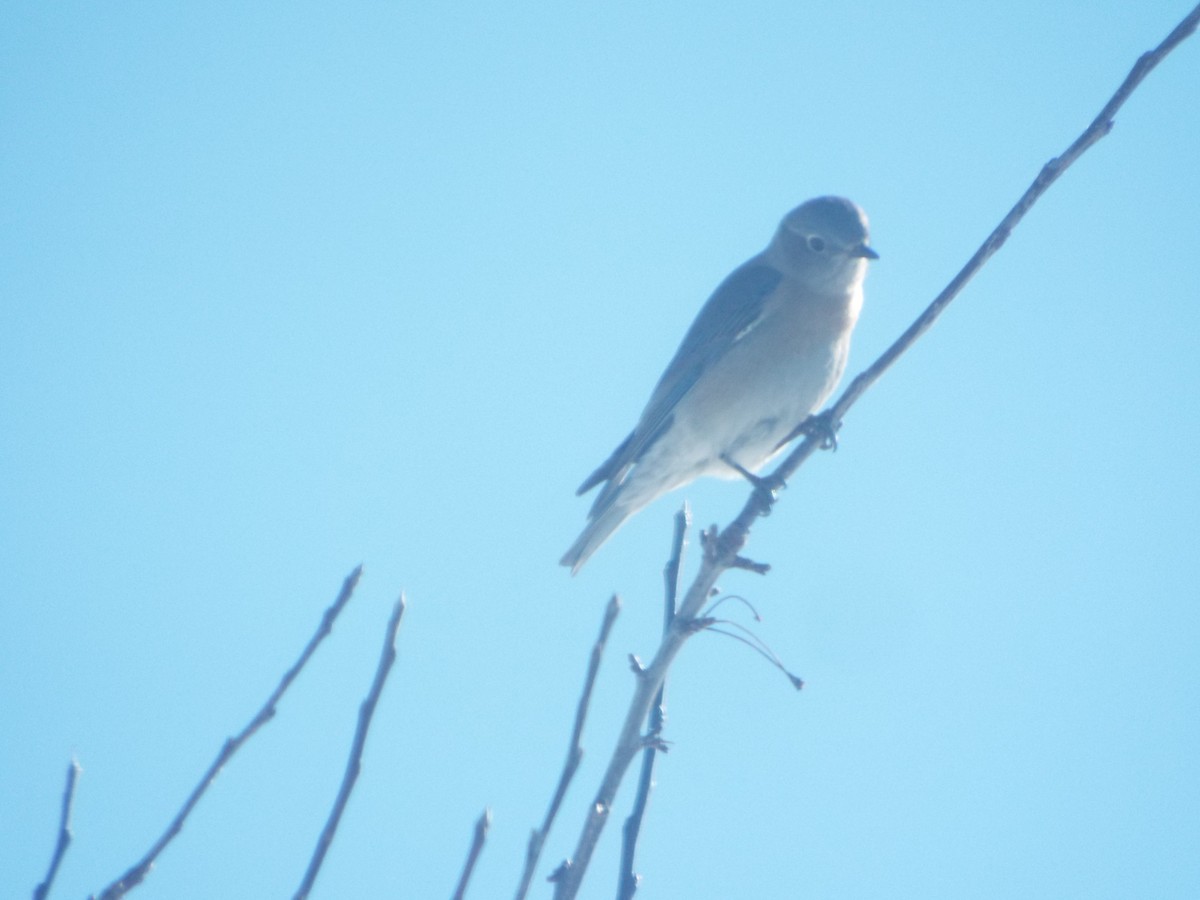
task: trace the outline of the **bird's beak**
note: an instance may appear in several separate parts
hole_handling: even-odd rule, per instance
[[[863,242],[850,250],[850,256],[855,257],[871,260],[879,259],[879,254]]]

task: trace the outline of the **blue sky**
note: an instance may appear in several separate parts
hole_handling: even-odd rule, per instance
[[[640,513],[573,580],[555,562],[585,521],[575,487],[626,434],[696,310],[725,274],[764,245],[785,211],[816,194],[846,194],[868,210],[877,249],[849,369],[860,370],[918,314],[1037,174],[1087,124],[1133,64],[1188,12],[1187,3],[891,4],[884,3],[340,5],[8,4],[0,39],[0,497],[0,895],[28,896],[50,856],[64,771],[73,753],[84,768],[58,897],[97,891],[147,849],[227,736],[240,729],[297,654],[351,567],[366,564],[359,595],[267,729],[230,765],[142,889],[143,898],[288,896],[298,883],[335,791],[392,601],[403,588],[410,605],[359,783],[318,885],[318,897],[448,896],[482,807],[495,816],[472,896],[512,895],[525,847],[554,787],[586,658],[609,593],[625,598],[584,740],[588,754],[547,849],[543,875],[571,850],[631,688],[624,656],[654,650],[671,515],[686,497],[699,524],[728,521],[746,497],[737,482],[698,483]],[[668,740],[640,851],[641,897],[1193,897],[1200,893],[1200,513],[1197,278],[1200,46],[1193,38],[1148,78],[1106,139],[1059,182],[932,332],[850,414],[838,452],[811,460],[746,548],[771,574],[730,573],[721,587],[751,599],[765,621],[752,626],[808,684],[800,694],[740,643],[705,635],[687,645],[669,686]],[[612,897],[619,835],[608,829],[584,896]]]

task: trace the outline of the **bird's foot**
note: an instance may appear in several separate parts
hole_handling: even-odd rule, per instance
[[[838,447],[837,432],[841,428],[842,422],[833,418],[829,409],[818,414],[810,415],[803,421],[786,437],[777,444],[775,449],[778,450],[800,436],[810,437],[819,441],[820,449],[837,451]]]
[[[821,413],[809,416],[800,426],[806,436],[810,436],[819,441],[821,449],[836,451],[838,447],[837,433],[843,423],[839,420],[835,420],[831,412],[827,410]]]
[[[768,514],[780,490],[786,488],[786,483],[773,475],[765,477],[759,476],[751,472],[723,452],[720,457],[721,461],[732,468],[750,483],[760,495],[762,515]]]

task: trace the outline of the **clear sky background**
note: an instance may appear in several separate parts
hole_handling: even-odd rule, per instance
[[[1041,168],[1085,127],[1139,56],[1170,32],[1189,2],[1091,2],[499,4],[6,4],[0,46],[0,896],[28,896],[49,859],[68,759],[82,763],[72,844],[55,896],[80,897],[105,885],[148,848],[217,751],[268,695],[355,564],[366,564],[358,596],[268,727],[226,770],[137,896],[148,898],[287,897],[296,888],[335,792],[392,601],[403,588],[411,602],[356,792],[318,884],[319,897],[448,897],[484,805],[495,819],[471,896],[510,896],[557,776],[589,650],[611,591],[624,597],[585,737],[587,756],[548,846],[537,884],[573,846],[632,687],[625,655],[653,653],[672,513],[686,497],[699,524],[728,521],[748,494],[739,482],[698,483],[642,512],[573,579],[555,564],[586,518],[574,488],[628,431],[695,312],[725,273],[764,246],[785,211],[816,194],[844,193],[869,211],[876,248],[850,371],[870,362],[944,285]],[[767,578],[731,572],[721,587],[753,600],[762,623],[727,605],[808,682],[801,693],[741,644],[709,634],[687,645],[670,680],[668,740],[639,853],[643,897],[1200,897],[1200,275],[1200,40],[1192,39],[1146,81],[1103,141],[1057,184],[933,331],[850,414],[837,452],[812,459],[746,549],[775,567]],[[585,897],[611,897],[631,778],[595,860]]]

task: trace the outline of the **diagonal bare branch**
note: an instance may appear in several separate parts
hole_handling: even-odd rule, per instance
[[[933,324],[983,266],[1005,243],[1013,230],[1048,189],[1082,154],[1112,131],[1115,115],[1145,78],[1174,48],[1195,32],[1200,22],[1200,5],[1197,5],[1157,47],[1141,56],[1117,90],[1089,125],[1061,155],[1048,161],[1021,197],[983,242],[970,259],[913,323],[870,366],[857,376],[825,414],[835,430],[843,417],[861,397]],[[820,445],[825,436],[814,432],[805,434],[805,439],[772,474],[771,478],[786,481]]]
[[[621,605],[619,597],[614,595],[607,604],[599,635],[592,649],[583,689],[578,703],[567,757],[551,802],[541,827],[532,831],[527,847],[525,865],[516,895],[517,900],[522,900],[526,897],[545,842],[569,785],[583,756],[582,733],[591,697],[605,646]]]
[[[652,739],[643,750],[642,763],[633,809],[624,824],[622,852],[619,871],[618,900],[632,900],[641,880],[635,870],[635,857],[637,844],[653,784],[655,760],[662,747],[656,739],[660,737],[665,724],[665,682],[659,688],[647,722],[647,736]],[[674,528],[671,546],[672,552],[664,568],[664,634],[668,631],[674,618],[681,584],[681,573],[687,534],[691,520],[690,511],[686,502],[674,517]]]
[[[458,883],[451,900],[464,900],[466,890],[475,866],[481,854],[483,846],[490,828],[492,816],[490,809],[485,809],[474,827],[472,843]]]
[[[333,807],[320,836],[306,872],[294,896],[295,900],[303,900],[308,897],[328,850],[331,845],[347,803],[361,770],[362,760],[366,740],[376,707],[391,668],[397,656],[395,644],[398,630],[406,606],[403,593],[395,604],[386,629],[384,642],[379,663],[370,689],[360,708],[357,727],[353,739],[345,773]]]
[[[48,896],[59,867],[72,839],[71,816],[77,783],[81,768],[77,760],[72,759],[69,765],[63,796],[58,836],[55,849],[45,878],[35,889],[33,895],[34,900],[45,900]]]

